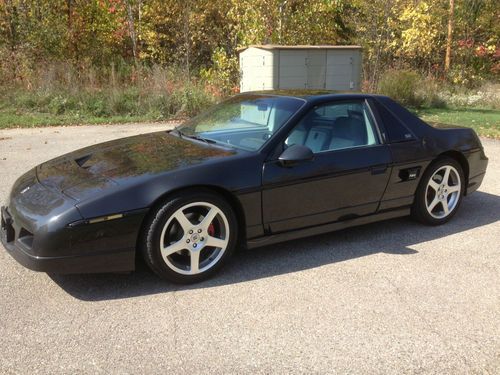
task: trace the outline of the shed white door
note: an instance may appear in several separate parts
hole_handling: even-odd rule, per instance
[[[307,67],[307,89],[325,89],[326,67],[327,60],[326,50],[310,50],[306,61]]]
[[[327,50],[327,57],[326,80],[326,89],[335,90],[350,90],[354,88],[354,63],[352,54],[350,51],[336,50]]]
[[[308,55],[307,51],[297,50],[281,50],[279,60],[279,89],[298,89],[307,87],[307,79],[308,75],[307,72],[306,59]]]

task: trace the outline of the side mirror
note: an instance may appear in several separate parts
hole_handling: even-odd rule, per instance
[[[291,167],[295,165],[299,164],[303,162],[311,161],[314,159],[314,155],[311,149],[305,146],[295,144],[285,149],[279,157],[279,161],[282,166],[287,167]]]

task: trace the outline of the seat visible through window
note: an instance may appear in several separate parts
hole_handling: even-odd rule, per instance
[[[336,119],[332,128],[332,136],[329,144],[328,149],[332,150],[365,145],[367,144],[367,132],[365,122],[359,119],[348,117],[340,117]]]
[[[330,142],[331,136],[331,129],[323,126],[313,126],[309,131],[305,140],[304,145],[310,148],[314,152],[318,152],[323,151],[328,148]]]
[[[286,146],[290,146],[294,144],[298,144],[307,146],[315,153],[325,151],[372,145],[377,144],[378,140],[376,136],[371,118],[367,110],[365,103],[361,102],[347,103],[344,102],[340,103],[333,103],[313,109],[311,113],[307,114],[301,122],[292,131],[285,142]]]

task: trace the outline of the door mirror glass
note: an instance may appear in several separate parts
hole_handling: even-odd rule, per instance
[[[301,145],[296,144],[289,147],[283,151],[279,158],[279,161],[283,167],[291,167],[298,164],[305,162],[312,161],[314,157],[312,150],[308,147]]]

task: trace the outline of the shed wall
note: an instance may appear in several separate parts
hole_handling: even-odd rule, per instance
[[[278,79],[275,73],[278,67],[278,62],[275,58],[276,54],[272,51],[263,50],[255,48],[249,48],[240,54],[239,58],[240,62],[240,91],[242,92],[246,91],[269,90],[275,89],[278,84]]]
[[[241,92],[260,90],[287,89],[307,89],[350,90],[354,91],[360,89],[361,73],[361,49],[328,49],[324,48],[298,49],[265,49],[250,47],[240,53],[240,69],[241,75],[240,88]]]

